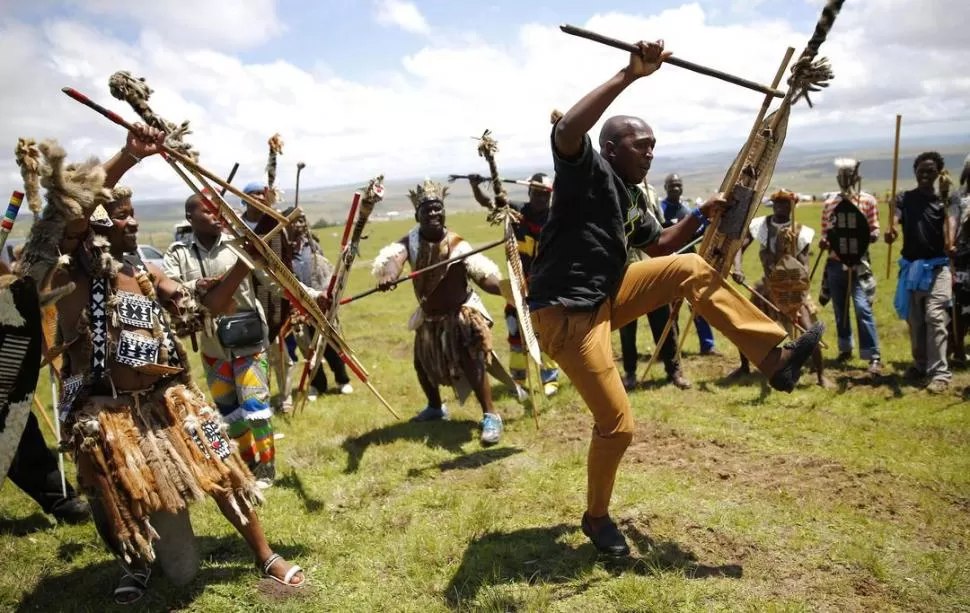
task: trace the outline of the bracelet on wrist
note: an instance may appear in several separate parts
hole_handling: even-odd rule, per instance
[[[708,218],[704,215],[702,211],[699,207],[696,207],[690,211],[690,214],[696,218],[700,221],[702,225],[708,223]]]
[[[130,152],[127,148],[123,148],[122,151],[133,160],[135,164],[139,163],[142,159],[142,158],[137,156]]]

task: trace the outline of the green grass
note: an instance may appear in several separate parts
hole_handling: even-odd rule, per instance
[[[696,385],[684,393],[662,385],[659,367],[650,386],[631,395],[639,430],[620,470],[612,513],[636,548],[635,560],[619,565],[602,563],[577,527],[585,502],[585,459],[591,421],[581,400],[570,385],[542,406],[538,432],[528,414],[508,395],[498,394],[497,405],[506,418],[506,433],[499,447],[483,450],[477,442],[478,406],[460,407],[446,394],[454,418],[448,423],[417,425],[395,421],[360,384],[352,397],[325,396],[295,418],[274,420],[286,438],[278,442],[279,479],[260,514],[273,546],[305,567],[311,584],[302,597],[277,602],[263,595],[247,549],[210,502],[193,506],[192,516],[203,554],[202,572],[190,587],[178,590],[159,577],[137,610],[216,611],[953,611],[970,609],[970,418],[962,393],[970,377],[958,371],[952,392],[936,398],[891,376],[871,386],[859,361],[828,369],[837,387],[825,391],[806,382],[792,395],[766,392],[757,376],[731,388],[718,381],[735,364],[736,353],[719,337],[725,359],[698,358],[694,332],[686,342],[685,370]],[[8,483],[0,493],[0,610],[109,611],[118,567],[100,546],[92,526],[53,526],[30,499]],[[425,406],[410,365],[411,336],[405,324],[416,304],[410,287],[348,305],[341,315],[345,332],[379,389],[403,416]],[[892,312],[892,284],[885,280],[886,246],[877,245],[873,255],[880,292],[875,308],[888,376],[902,372],[909,355],[906,327]],[[370,286],[369,261],[380,247],[405,233],[408,222],[373,224],[348,293]],[[450,226],[478,245],[496,236],[479,215],[454,215]],[[830,325],[828,358],[836,356],[831,306],[821,316]],[[503,322],[494,327],[497,350],[506,359]],[[818,207],[805,207],[798,217],[817,227]],[[756,251],[746,256],[747,277],[756,279]],[[485,298],[494,316],[502,312],[499,298]],[[640,333],[641,352],[651,351],[649,334]],[[49,386],[42,378],[39,394],[47,402]],[[330,232],[320,235],[333,252]]]

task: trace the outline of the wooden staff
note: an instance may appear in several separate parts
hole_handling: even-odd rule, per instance
[[[297,163],[296,180],[294,202],[294,206],[298,207],[299,203],[300,187],[300,176],[302,171],[307,165],[301,161]]]
[[[955,236],[952,220],[950,213],[951,208],[950,203],[950,189],[952,182],[949,172],[944,170],[940,173],[939,180],[939,187],[941,203],[943,207],[944,219],[944,244],[949,260],[949,265],[951,276],[951,285],[953,279],[955,279],[956,270],[954,258],[952,254],[955,243]],[[951,324],[954,343],[957,336],[957,316],[959,312],[955,290],[952,293],[952,303],[953,315],[951,318]]]
[[[899,159],[900,132],[901,126],[901,115],[897,113],[895,127],[894,151],[891,194],[888,204],[889,214],[890,232],[895,232],[895,206],[897,191],[898,163]],[[893,243],[888,244],[887,265],[887,280],[891,277]]]
[[[400,284],[411,281],[425,273],[437,268],[461,261],[468,257],[488,250],[504,244],[505,238],[494,241],[466,253],[436,263],[421,269],[413,271],[405,276],[389,282],[388,289],[395,287]],[[342,305],[347,304],[371,295],[379,291],[383,291],[381,287],[374,287],[358,294],[340,300],[338,304]]]
[[[786,94],[776,89],[777,84],[770,87],[714,69],[672,56],[663,61],[669,64],[711,77],[762,93],[773,98],[784,98]],[[568,24],[560,25],[561,32],[589,40],[632,53],[639,53],[638,45],[628,43]]]
[[[849,323],[850,303],[852,303],[853,289],[853,266],[847,266],[847,291],[845,297],[844,316],[847,326]]]
[[[821,248],[817,257],[811,271],[809,279],[809,285],[812,281],[813,280],[818,267],[823,256],[827,251]]]
[[[231,184],[239,167],[239,162],[235,162],[226,180],[226,184]],[[225,196],[226,191],[226,187],[222,187],[220,193],[221,196]]]

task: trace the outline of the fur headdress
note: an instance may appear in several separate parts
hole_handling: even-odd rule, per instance
[[[837,180],[843,192],[852,193],[861,191],[861,181],[862,177],[859,173],[860,162],[852,158],[838,158],[834,161],[837,171]]]
[[[94,226],[109,227],[111,226],[110,216],[104,206],[99,204],[92,213],[89,219],[89,223]],[[134,193],[130,188],[123,186],[116,186],[111,192],[111,199],[108,204],[113,204],[117,202],[130,199]]]
[[[62,258],[59,249],[68,221],[88,217],[92,211],[113,199],[111,190],[104,189],[105,171],[95,158],[82,163],[66,164],[66,152],[55,141],[44,141],[37,146],[41,156],[37,170],[41,185],[46,191],[47,206],[42,211],[40,217],[33,225],[25,246],[19,274],[32,277],[41,289],[47,287],[54,271],[65,264],[67,258]],[[57,299],[52,295],[41,295],[42,303]]]
[[[799,199],[797,195],[792,191],[784,188],[780,188],[770,196],[770,201],[785,200],[789,202],[794,206],[797,206]]]
[[[416,211],[422,204],[430,202],[439,202],[443,204],[448,191],[448,187],[426,178],[423,184],[418,185],[413,189],[409,190],[409,197]]]

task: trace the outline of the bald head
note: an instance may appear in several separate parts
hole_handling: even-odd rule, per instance
[[[645,179],[650,167],[656,142],[653,131],[647,123],[638,117],[628,116],[614,116],[604,122],[599,138],[600,154],[609,164],[615,173],[625,182],[631,185],[640,183]]]
[[[646,131],[652,134],[652,130],[648,124],[640,118],[633,116],[619,115],[608,118],[603,125],[599,137],[599,146],[601,150],[605,148],[609,142],[616,144],[625,137],[639,132]]]

